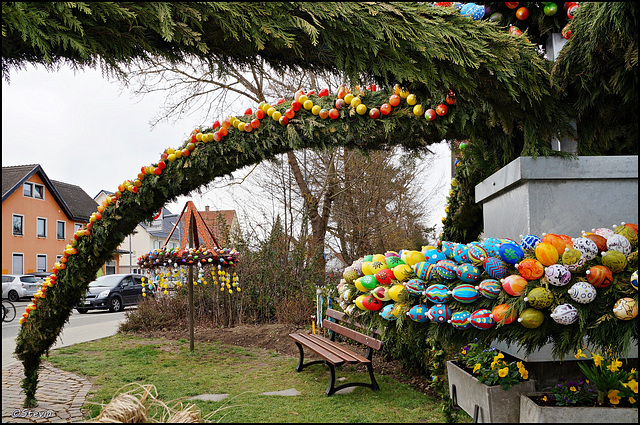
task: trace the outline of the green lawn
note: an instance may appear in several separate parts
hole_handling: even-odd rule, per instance
[[[328,368],[322,364],[311,366],[300,373],[294,372],[298,359],[262,349],[250,349],[213,343],[196,342],[194,352],[190,354],[188,340],[149,339],[119,334],[101,340],[53,350],[48,360],[57,367],[89,378],[101,389],[89,395],[88,402],[107,404],[117,391],[125,385],[134,382],[145,385],[152,384],[156,387],[159,399],[168,404],[202,394],[229,394],[228,399],[218,402],[191,400],[202,412],[203,417],[223,406],[232,406],[213,415],[210,421],[233,422],[444,422],[443,410],[444,402],[417,391],[386,376],[376,375],[381,390],[375,392],[358,386],[351,394],[337,394],[329,398],[324,394],[329,380]],[[338,370],[336,378],[347,378],[339,383],[366,380],[369,376],[349,366]],[[261,392],[291,389],[297,389],[302,395],[296,396],[264,396]],[[100,406],[94,404],[89,417],[96,417],[100,411]]]

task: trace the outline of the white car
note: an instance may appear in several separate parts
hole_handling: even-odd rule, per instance
[[[28,297],[32,297],[42,285],[43,280],[41,278],[31,275],[2,275],[2,299],[8,299],[13,302],[17,301],[21,298]]]

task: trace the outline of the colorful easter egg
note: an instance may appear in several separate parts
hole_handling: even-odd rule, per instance
[[[615,250],[610,250],[602,253],[602,264],[610,269],[614,274],[622,272],[626,268],[627,262],[626,256],[622,252]]]
[[[375,274],[372,268],[371,269],[372,262],[370,261],[363,261],[362,266],[362,271],[366,277],[366,275],[373,275]]]
[[[350,304],[344,309],[345,313],[349,316],[353,316],[357,315],[358,309],[357,310],[357,305],[353,304]]]
[[[537,260],[532,258],[528,258],[521,261],[516,265],[517,270],[521,276],[528,280],[536,280],[541,278],[544,274],[544,266]]]
[[[395,279],[395,275],[393,274],[393,270],[389,269],[383,269],[385,270],[381,270],[374,275],[376,279],[380,285],[388,286],[392,285],[392,284]]]
[[[559,254],[554,245],[547,242],[539,242],[534,251],[537,260],[545,266],[549,266],[553,264],[556,264],[559,258]]]
[[[454,299],[459,302],[468,304],[478,299],[480,295],[477,289],[473,285],[469,284],[461,284],[454,288],[451,294]]]
[[[519,296],[523,294],[525,287],[528,283],[526,279],[519,275],[511,275],[501,279],[502,288],[510,295],[513,296]]]
[[[586,277],[588,282],[596,288],[605,288],[609,286],[613,283],[613,273],[607,266],[597,265],[592,267],[586,271]]]
[[[394,306],[391,312],[391,313],[397,317],[399,317],[405,306],[405,303],[401,302],[398,302],[393,304],[393,306]]]
[[[541,242],[541,238],[535,235],[530,234],[522,237],[520,244],[523,249],[535,249],[536,245],[540,242]]]
[[[573,241],[573,248],[581,252],[582,256],[586,261],[590,261],[597,257],[600,251],[597,246],[595,242],[590,239],[585,237],[575,238]]]
[[[507,275],[507,269],[505,263],[500,259],[493,257],[487,257],[483,262],[483,266],[485,270],[489,276],[495,279],[499,279]]]
[[[414,266],[414,271],[418,278],[427,281],[431,280],[434,276],[435,270],[435,265],[425,261],[418,263]]]
[[[518,315],[516,310],[514,309],[508,314],[507,314],[510,308],[509,304],[499,304],[494,307],[491,312],[491,317],[497,324],[501,324],[506,325],[511,323],[518,319]]]
[[[418,263],[426,261],[425,260],[425,256],[422,252],[414,250],[412,251],[408,251],[405,255],[404,262],[411,266],[412,266]]]
[[[623,221],[622,225],[623,225],[630,228],[638,235],[638,225],[633,223],[624,223]]]
[[[520,313],[518,321],[521,325],[527,328],[532,329],[539,327],[544,321],[544,316],[542,312],[532,307],[528,307]]]
[[[483,330],[488,329],[495,325],[495,321],[493,319],[491,315],[491,311],[487,309],[480,309],[473,312],[470,317],[470,322],[473,327]]]
[[[542,242],[551,244],[556,250],[558,256],[562,255],[566,247],[566,243],[559,235],[555,234],[544,234],[542,238]]]
[[[440,323],[446,323],[450,320],[451,316],[451,311],[450,307],[446,304],[436,304],[430,308],[427,313],[427,317],[433,322]]]
[[[550,283],[555,286],[563,286],[569,283],[571,279],[571,274],[567,267],[561,264],[554,264],[545,268],[545,276]]]
[[[620,299],[615,303],[613,308],[613,312],[616,317],[621,320],[631,320],[638,316],[638,305],[635,299],[629,297],[625,297]]]
[[[425,261],[430,264],[434,264],[435,265],[438,261],[447,259],[446,255],[441,251],[437,249],[430,249],[432,250],[428,250],[424,253],[425,257]]]
[[[582,304],[586,304],[592,302],[596,297],[596,289],[592,285],[587,282],[580,281],[571,286],[568,291],[569,296],[575,301]]]
[[[366,275],[360,278],[359,278],[361,285],[362,286],[368,291],[375,288],[379,284],[375,276],[373,275]],[[357,284],[356,287],[358,286]]]
[[[383,286],[379,286],[370,291],[373,296],[381,301],[387,301],[391,300],[391,297],[389,296],[387,288]]]
[[[628,239],[622,235],[618,234],[614,234],[607,239],[607,250],[615,250],[627,255],[632,252],[632,246]]]
[[[599,235],[597,235],[593,233],[586,233],[581,236],[594,242],[595,243],[598,250],[598,254],[607,250],[607,239]]]
[[[380,262],[384,263],[386,262],[386,258],[385,255],[381,254],[374,254],[372,258],[372,262]]]
[[[477,244],[469,244],[468,255],[470,259],[475,266],[481,266],[484,259],[488,257],[488,253],[481,245]]]
[[[578,250],[574,248],[570,247],[566,247],[564,252],[562,255],[562,262],[565,266],[567,265],[577,264],[582,257],[582,253]]]
[[[469,250],[467,245],[462,244],[458,244],[458,245],[454,251],[453,258],[457,263],[467,263],[471,261],[469,257],[468,252]]]
[[[383,270],[389,269],[389,268],[384,261],[372,261],[370,267],[371,271],[373,272],[372,275],[374,275],[380,271]]]
[[[494,257],[499,257],[499,248],[501,244],[500,240],[496,238],[486,238],[481,244],[483,247],[487,252],[489,256]]]
[[[638,243],[638,235],[630,226],[622,225],[620,226],[614,226],[614,233],[620,235],[624,236],[630,243],[633,247],[634,246]]]
[[[524,257],[524,254],[522,250],[517,244],[513,243],[504,243],[500,245],[499,254],[502,260],[509,264],[514,265],[521,261]]]
[[[543,309],[549,307],[553,302],[553,296],[552,292],[548,289],[543,287],[538,287],[533,289],[528,293],[524,299],[524,301],[529,303],[533,308],[539,309]]]
[[[456,243],[449,241],[443,241],[442,244],[442,251],[445,256],[449,259],[453,259],[453,257],[454,251],[457,245]]]
[[[427,306],[423,304],[419,304],[412,307],[407,314],[411,319],[417,322],[427,322],[429,319],[427,313],[429,310]]]
[[[471,326],[470,319],[471,314],[468,310],[464,310],[453,313],[449,322],[454,328],[459,329],[466,329]]]
[[[415,276],[415,275],[413,271],[409,265],[405,264],[401,264],[396,266],[392,269],[396,280],[403,282]]]
[[[478,281],[480,277],[481,273],[479,269],[475,266],[470,263],[464,263],[458,265],[456,269],[456,274],[458,278],[464,282],[471,283]]]
[[[578,311],[573,305],[569,304],[561,304],[554,308],[550,316],[557,323],[563,325],[569,325],[573,323],[577,320],[578,316]]]
[[[446,285],[440,284],[435,284],[427,287],[424,293],[427,299],[433,303],[446,303],[449,299],[450,295],[449,293],[449,289]]]
[[[408,301],[409,297],[409,294],[406,288],[401,284],[396,284],[387,289],[387,292],[391,299],[397,302],[401,302]]]
[[[351,267],[353,267],[358,273],[360,277],[363,276],[364,276],[364,274],[362,270],[362,266],[363,260],[361,259],[357,259],[359,260],[354,261]]]
[[[409,294],[415,296],[421,296],[424,290],[425,290],[425,286],[426,282],[420,279],[411,279],[408,281],[403,283]]]
[[[386,304],[381,310],[379,314],[383,319],[392,321],[393,320],[397,320],[397,317],[393,314],[392,313],[394,306],[394,304]]]
[[[638,289],[638,270],[634,271],[636,272],[633,272],[630,278],[630,283],[637,291]]]
[[[363,262],[372,262],[373,260],[373,254],[368,254],[363,257]]]
[[[369,290],[363,286],[362,283],[362,278],[365,276],[357,278],[354,282],[354,284],[357,290],[361,292],[366,292]]]
[[[383,308],[383,302],[372,295],[367,295],[362,301],[362,303],[363,307],[367,310],[374,311],[378,311]]]
[[[486,298],[491,299],[496,299],[502,291],[502,286],[497,280],[493,279],[484,279],[476,288],[480,294]]]
[[[352,267],[347,267],[343,272],[343,277],[347,283],[348,283],[352,284],[359,276],[358,272]]]
[[[399,256],[389,256],[385,258],[385,260],[386,264],[389,269],[394,269],[395,267],[399,265],[406,264]]]
[[[454,261],[450,260],[441,260],[436,263],[436,272],[443,278],[448,280],[452,280],[456,278],[456,269],[457,265]]]
[[[597,229],[592,229],[592,231],[593,233],[603,237],[606,239],[607,239],[614,234],[613,230],[612,230],[608,228],[599,228]]]
[[[364,299],[370,295],[367,294],[363,294],[355,298],[354,303],[358,309],[362,310],[366,310],[366,309],[363,304]]]

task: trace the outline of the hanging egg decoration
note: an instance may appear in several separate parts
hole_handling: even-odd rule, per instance
[[[387,288],[383,286],[379,286],[374,289],[371,292],[372,295],[379,300],[385,302],[391,300],[391,297],[389,296]]]
[[[499,279],[507,275],[507,270],[506,266],[503,261],[497,258],[493,257],[487,257],[483,262],[483,266],[485,270],[489,276],[495,279]]]
[[[411,320],[422,323],[428,321],[429,319],[427,315],[428,309],[427,305],[421,304],[417,304],[412,307],[407,313]]]
[[[544,274],[544,266],[536,259],[529,258],[521,261],[515,265],[520,275],[527,280],[536,280],[541,278]]]
[[[462,329],[467,329],[471,326],[470,319],[471,314],[468,310],[464,310],[453,313],[451,316],[451,319],[448,321],[454,328],[464,330]]]
[[[365,288],[365,289],[366,290],[361,292],[365,292],[375,288],[379,284],[375,276],[373,275],[366,275],[357,279],[361,281],[360,282],[361,286]],[[358,285],[355,286],[358,287]]]
[[[596,297],[596,289],[592,285],[587,282],[582,282],[582,281],[574,284],[569,288],[568,293],[571,298],[575,301],[582,304],[586,304],[592,302]]]
[[[443,241],[442,244],[442,253],[449,259],[453,259],[454,251],[456,246],[458,245],[453,242],[449,241]]]
[[[546,242],[539,242],[534,251],[537,260],[545,266],[550,266],[557,263],[559,256],[558,252],[554,246],[550,243]]]
[[[541,238],[535,235],[529,234],[528,235],[522,236],[520,244],[521,247],[526,250],[533,249],[535,249],[536,245],[541,242]]]
[[[434,276],[435,270],[435,265],[430,263],[426,262],[421,262],[417,263],[414,267],[414,272],[418,278],[427,281],[431,280]]]
[[[521,248],[517,244],[513,243],[502,243],[499,248],[499,254],[502,260],[510,265],[514,265],[521,261],[524,257],[524,254]]]
[[[451,316],[451,311],[450,307],[446,304],[436,304],[430,308],[427,312],[427,316],[430,321],[437,323],[446,323],[450,320]]]
[[[544,319],[544,315],[541,311],[531,307],[528,307],[521,312],[519,316],[518,321],[521,325],[529,329],[533,329],[539,327],[543,323]]]
[[[581,236],[594,242],[595,243],[598,250],[598,254],[599,254],[607,250],[607,239],[599,235],[592,233],[585,233]]]
[[[524,299],[525,302],[528,302],[531,307],[538,309],[543,309],[549,307],[553,302],[553,294],[548,288],[539,287],[531,290]]]
[[[625,255],[619,251],[615,250],[610,250],[602,253],[602,264],[610,269],[614,273],[618,273],[622,272],[626,268],[627,260]]]
[[[558,256],[562,255],[566,247],[566,244],[562,237],[556,234],[543,234],[542,242],[551,244],[556,249]]]
[[[481,244],[484,248],[490,257],[499,257],[499,249],[501,242],[499,239],[495,238],[486,238]]]
[[[630,278],[630,283],[637,291],[638,289],[638,270],[637,270],[633,272]]]
[[[389,257],[385,257],[385,260],[386,264],[389,269],[393,269],[397,266],[401,265],[406,264],[399,256],[387,256]]]
[[[354,303],[357,308],[361,310],[366,310],[366,309],[363,304],[364,299],[369,295],[363,294],[355,298]]]
[[[413,271],[409,265],[403,263],[396,266],[392,269],[394,275],[396,279],[397,280],[402,282],[408,280],[414,275]]]
[[[422,252],[414,250],[406,252],[404,259],[405,263],[411,266],[413,266],[418,263],[426,261],[425,260],[425,256]]]
[[[479,269],[475,266],[469,263],[465,263],[457,266],[456,270],[456,274],[458,278],[464,282],[473,283],[479,280],[481,273]]]
[[[490,328],[494,326],[495,322],[491,316],[491,311],[487,309],[481,309],[474,311],[471,315],[469,319],[472,326],[478,329],[485,330]]]
[[[583,257],[588,261],[592,260],[597,257],[600,251],[597,246],[595,242],[590,239],[585,237],[575,238],[573,241],[573,245],[574,249],[580,251]]]
[[[601,236],[606,239],[607,239],[614,234],[613,230],[612,230],[608,228],[600,228],[596,229],[592,229],[592,233]]]
[[[376,279],[380,285],[389,286],[392,284],[395,279],[395,277],[392,270],[390,269],[385,269],[376,273],[375,276]]]
[[[366,297],[362,300],[362,304],[364,308],[364,309],[372,311],[378,311],[382,309],[383,305],[382,301],[370,294],[371,295],[364,296]]]
[[[515,309],[514,309],[508,314],[510,307],[508,304],[499,304],[494,307],[491,312],[491,316],[494,321],[498,324],[506,325],[512,323],[518,319],[518,315]]]
[[[557,323],[563,325],[569,325],[575,322],[578,317],[578,313],[577,308],[570,304],[561,304],[554,308],[550,316]]]
[[[422,295],[424,290],[425,290],[425,286],[426,282],[420,279],[411,279],[408,281],[403,283],[407,291],[410,295],[416,296],[420,296]]]
[[[526,279],[519,275],[510,275],[505,278],[501,279],[502,288],[511,296],[518,296],[522,295],[527,284],[528,283]]]
[[[631,320],[637,317],[638,313],[638,305],[635,299],[628,297],[619,299],[614,305],[613,310],[615,317],[621,320]]]
[[[425,262],[435,265],[438,261],[447,259],[446,255],[441,251],[437,249],[431,249],[424,252],[425,259]]]
[[[611,270],[605,266],[597,265],[592,267],[586,271],[586,277],[588,282],[596,288],[605,288],[609,286],[613,283],[613,274]]]
[[[563,286],[569,283],[571,279],[571,273],[565,265],[559,264],[554,264],[545,268],[545,276],[550,283],[555,286]]]
[[[362,277],[358,277],[353,283],[357,290],[361,292],[367,292],[368,290],[362,284]]]
[[[400,302],[408,301],[409,297],[409,294],[404,285],[400,284],[396,284],[388,288],[387,292],[390,297],[393,301]]]
[[[469,284],[462,284],[455,287],[451,292],[452,297],[457,301],[463,303],[467,304],[472,302],[479,298],[480,295],[477,289],[473,285]]]
[[[456,278],[456,271],[457,265],[454,261],[450,260],[441,260],[436,263],[436,272],[443,278],[448,280],[452,280]]]
[[[353,281],[359,277],[358,272],[352,267],[347,267],[343,272],[343,277],[347,282],[348,283],[353,283]]]
[[[627,238],[622,235],[618,234],[614,234],[607,239],[607,250],[615,250],[620,252],[625,255],[629,255],[632,250],[631,244]]]
[[[371,275],[375,275],[377,273],[382,270],[389,269],[384,260],[384,258],[381,259],[384,261],[372,261],[370,265]]]
[[[453,260],[457,262],[458,263],[467,263],[471,261],[469,257],[468,252],[469,251],[468,246],[463,244],[459,244],[455,249],[453,253]]]
[[[469,246],[468,253],[469,258],[475,266],[482,266],[483,260],[488,257],[488,253],[481,245],[477,244],[472,244],[474,245]]]
[[[566,248],[562,258],[563,265],[571,272],[578,272],[582,271],[585,265],[586,261],[581,252],[573,248]]]
[[[441,284],[435,284],[426,288],[424,294],[428,300],[434,303],[445,303],[449,300],[450,294],[449,288],[445,285]]]
[[[484,279],[476,288],[480,294],[486,298],[491,299],[496,299],[502,291],[502,286],[497,280],[493,279]]]
[[[638,241],[638,235],[631,226],[628,226],[624,224],[620,226],[614,226],[614,234],[624,236],[630,243],[633,246],[637,245]]]
[[[392,321],[393,320],[397,320],[397,318],[392,312],[394,308],[394,304],[388,304],[383,307],[379,313],[380,315],[383,319]]]

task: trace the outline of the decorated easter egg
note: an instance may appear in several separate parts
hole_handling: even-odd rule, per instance
[[[571,274],[567,267],[561,264],[554,264],[545,268],[545,276],[550,283],[555,286],[563,286],[569,283],[571,279]]]
[[[358,309],[357,310],[357,305],[353,304],[349,304],[344,310],[345,313],[350,316],[354,316],[357,315]]]
[[[402,302],[397,302],[393,304],[394,308],[392,310],[392,314],[393,314],[397,317],[399,317],[402,312],[405,308],[405,306],[406,304]]]
[[[414,266],[414,271],[417,277],[422,280],[427,281],[431,280],[434,276],[435,270],[435,265],[425,261],[418,263]]]
[[[436,263],[436,272],[443,278],[448,280],[452,280],[456,278],[456,271],[457,265],[454,261],[450,260],[441,260]]]
[[[582,304],[586,304],[592,302],[596,297],[596,289],[592,285],[587,282],[577,282],[570,287],[568,291],[569,296],[575,301]]]
[[[500,245],[499,254],[502,260],[509,264],[514,265],[522,260],[524,256],[522,249],[515,243],[504,243]]]
[[[430,249],[432,250],[428,250],[424,253],[425,257],[425,261],[430,264],[434,264],[435,265],[438,261],[442,260],[447,259],[446,255],[441,251],[437,249]]]
[[[368,254],[363,257],[363,262],[372,262],[373,260],[373,254]]]
[[[359,276],[358,272],[352,267],[347,267],[343,272],[343,277],[347,283],[348,283],[352,284]]]
[[[586,277],[588,282],[596,288],[605,288],[609,286],[613,283],[613,273],[607,266],[597,265],[592,267],[586,271]]]
[[[451,318],[449,322],[454,328],[461,329],[466,329],[471,326],[470,319],[471,313],[466,310],[462,310],[451,314]]]
[[[409,294],[406,288],[401,284],[393,285],[386,290],[391,299],[397,302],[403,302],[409,300]]]
[[[366,310],[366,309],[363,304],[364,299],[370,295],[368,294],[364,294],[355,298],[354,303],[358,309],[362,310]]]
[[[613,312],[616,317],[621,320],[631,320],[635,318],[638,314],[638,307],[637,303],[634,299],[629,297],[625,297],[620,299],[615,303],[613,308]]]
[[[383,269],[385,270],[381,270],[374,275],[376,279],[380,285],[389,286],[394,282],[391,281],[395,280],[395,277],[392,270],[390,269]]]
[[[625,227],[629,227],[631,229],[638,235],[638,225],[633,223],[622,223]]]
[[[362,270],[365,276],[368,275],[374,275],[375,273],[372,268],[372,262],[370,261],[363,261],[362,266]]]
[[[400,257],[400,256],[397,252],[393,251],[386,251],[384,255],[385,260],[385,262],[387,258],[391,256]]]
[[[361,292],[366,292],[369,290],[363,286],[362,283],[362,278],[365,276],[357,278],[354,282],[354,284],[357,290]]]
[[[385,263],[386,259],[385,255],[381,254],[374,254],[371,261],[374,262],[380,262]]]
[[[485,270],[491,277],[495,279],[499,279],[507,275],[507,269],[505,263],[500,259],[493,257],[487,257],[483,262],[483,266]]]
[[[565,251],[566,244],[562,237],[556,234],[544,234],[542,238],[542,242],[551,244],[556,250],[559,257]]]
[[[526,250],[535,249],[536,245],[542,240],[538,236],[530,234],[524,236],[522,236],[520,244],[521,247]]]
[[[582,253],[578,250],[574,248],[570,247],[566,247],[564,252],[562,255],[562,262],[565,266],[568,265],[576,264],[582,257]]]
[[[363,307],[367,310],[374,311],[378,311],[383,308],[383,302],[372,295],[367,295],[362,301],[362,303]]]
[[[405,256],[404,260],[408,265],[412,266],[418,263],[426,261],[425,260],[425,256],[422,252],[413,250],[414,251],[408,251]]]
[[[381,301],[387,301],[391,300],[391,298],[388,293],[387,287],[382,286],[378,286],[371,291],[371,294],[376,298]]]
[[[374,288],[379,285],[378,281],[374,275],[366,275],[360,278],[359,278],[361,286],[365,288],[366,292]],[[355,286],[358,287],[358,285]]]
[[[559,254],[554,245],[547,242],[539,242],[534,250],[536,258],[539,262],[546,266],[549,266],[553,264],[556,264],[559,258]]]
[[[354,261],[351,267],[352,267],[358,272],[359,276],[364,276],[364,274],[362,270],[362,266],[363,260],[361,259],[357,259],[359,260]]]
[[[457,263],[467,263],[471,261],[469,257],[468,252],[469,250],[467,245],[462,244],[458,244],[458,245],[454,251],[453,258]]]
[[[595,243],[598,250],[598,254],[607,250],[607,239],[599,235],[597,235],[593,233],[586,233],[581,236],[594,242]],[[575,249],[575,244],[574,247]]]
[[[518,319],[518,315],[515,309],[514,309],[508,314],[510,307],[508,304],[499,304],[494,307],[491,312],[491,317],[496,323],[506,325],[511,323]]]
[[[403,283],[409,294],[415,296],[421,296],[423,292],[425,289],[425,284],[426,282],[420,279],[411,279],[408,281]]]
[[[383,258],[383,261],[372,261],[371,264],[370,268],[373,272],[372,274],[374,275],[380,271],[382,270],[389,269],[384,260]],[[381,253],[377,255],[381,256]]]
[[[399,265],[403,264],[407,264],[398,256],[389,256],[384,259],[389,269],[392,269]]]
[[[481,273],[479,269],[475,266],[470,263],[464,263],[457,266],[456,270],[456,274],[458,278],[464,282],[471,283],[478,281],[480,277]]]
[[[495,325],[495,322],[491,315],[491,311],[487,309],[481,309],[474,311],[471,315],[469,319],[472,326],[478,329],[484,330],[490,328]]]
[[[499,257],[499,248],[502,242],[499,239],[495,238],[486,238],[481,244],[481,246],[483,246],[487,252],[489,256],[494,257]]]
[[[433,322],[440,323],[446,323],[450,320],[451,316],[451,311],[450,307],[446,304],[436,304],[429,308],[427,313],[427,317]]]
[[[525,287],[528,283],[526,279],[519,275],[511,275],[501,279],[502,288],[510,295],[513,296],[519,296],[523,294]]]
[[[382,318],[386,320],[397,320],[397,316],[392,313],[394,306],[394,304],[386,304],[381,310],[379,314],[383,317]]]
[[[578,311],[573,305],[569,304],[561,304],[554,308],[550,316],[557,323],[563,325],[569,325],[573,323],[577,320],[578,316]]]
[[[413,277],[415,276],[410,266],[406,264],[401,264],[396,266],[392,269],[394,275],[397,280],[402,282],[408,280]]]
[[[517,270],[521,276],[528,280],[536,280],[541,278],[544,274],[544,266],[537,260],[532,258],[528,258],[521,261],[516,265]]]
[[[621,226],[614,226],[614,233],[620,235],[624,236],[630,243],[632,245],[636,245],[638,242],[638,234],[629,226],[623,225]]]
[[[618,273],[622,272],[626,268],[627,262],[626,256],[622,252],[615,250],[610,250],[602,253],[602,264],[610,269],[614,273]]]
[[[433,303],[445,303],[449,300],[450,294],[449,288],[445,285],[441,284],[435,284],[427,287],[424,293],[427,299]]]
[[[478,299],[480,295],[477,289],[473,285],[469,284],[461,284],[453,289],[451,294],[454,299],[459,302],[468,304]]]
[[[592,229],[592,232],[597,235],[604,237],[606,239],[607,239],[614,234],[613,230],[612,230],[608,228],[599,228],[597,229]]]
[[[481,266],[484,259],[488,257],[488,253],[481,245],[477,244],[469,244],[468,253],[469,258],[475,266]]]
[[[412,307],[407,314],[411,319],[417,322],[427,322],[429,319],[427,313],[429,310],[427,306],[423,304],[417,304]]]
[[[607,239],[607,250],[615,250],[627,255],[631,252],[632,249],[631,244],[627,238],[622,235],[618,234],[614,234]]]
[[[543,309],[549,307],[553,302],[553,297],[552,293],[549,289],[542,287],[538,287],[533,289],[528,293],[524,299],[525,302],[528,302],[531,307],[538,309]]]
[[[630,280],[630,284],[637,290],[638,290],[638,270],[636,270],[636,271],[632,273]]]
[[[532,307],[528,307],[520,313],[518,320],[520,324],[527,328],[532,329],[539,327],[544,321],[544,316],[542,312]]]
[[[486,298],[491,299],[496,299],[499,295],[502,290],[502,286],[497,280],[493,279],[484,279],[476,288],[480,294]]]
[[[442,244],[442,251],[445,256],[449,259],[453,259],[454,251],[457,245],[456,243],[449,241],[443,241]]]

